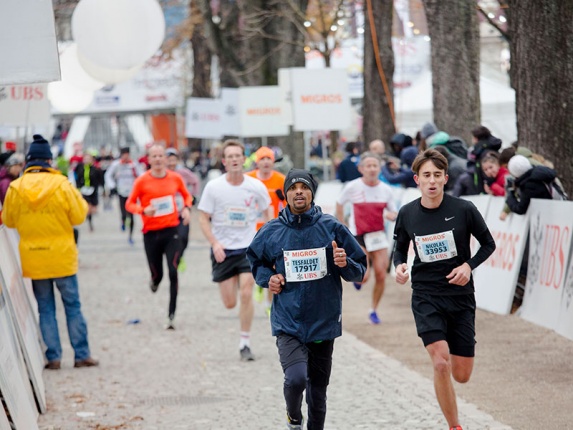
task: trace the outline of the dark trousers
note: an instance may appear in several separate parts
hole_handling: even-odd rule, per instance
[[[155,285],[159,285],[163,277],[163,267],[162,258],[165,253],[168,268],[170,283],[170,293],[169,316],[173,316],[175,313],[178,290],[178,279],[177,268],[180,256],[180,249],[181,245],[177,227],[172,227],[154,231],[149,231],[144,234],[144,246],[151,275],[152,280]]]
[[[178,227],[178,231],[181,243],[180,256],[180,260],[183,256],[183,254],[186,249],[188,245],[190,230],[190,224],[186,225],[183,224],[183,220],[180,220],[180,223]]]
[[[118,196],[119,200],[119,204],[121,213],[121,217],[122,225],[126,225],[126,220],[129,219],[129,236],[132,237],[134,228],[134,221],[133,214],[127,211],[125,207],[126,202],[128,197]]]
[[[277,346],[284,375],[284,381],[283,390],[288,414],[291,419],[300,421],[302,417],[301,407],[304,389],[306,389],[306,398],[308,409],[307,429],[312,430],[322,430],[324,426],[326,413],[326,395],[332,367],[332,359],[334,340],[323,341],[319,343],[303,343],[291,336],[280,334],[277,338]]]

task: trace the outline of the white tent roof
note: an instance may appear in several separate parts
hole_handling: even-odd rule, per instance
[[[517,138],[515,106],[515,92],[508,84],[492,77],[487,77],[482,74],[480,81],[481,114],[482,124],[490,128],[493,134],[501,138],[505,147]],[[422,126],[426,122],[431,121],[433,117],[432,90],[432,76],[430,71],[424,71],[409,88],[396,90],[394,100],[397,126],[400,131],[414,135]]]

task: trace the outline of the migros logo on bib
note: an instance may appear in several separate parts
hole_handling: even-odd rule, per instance
[[[421,240],[423,242],[431,242],[445,239],[445,233],[441,233],[439,234],[427,236],[422,237]]]
[[[317,250],[305,250],[301,251],[291,251],[291,257],[304,257],[315,256],[319,253],[318,252]]]

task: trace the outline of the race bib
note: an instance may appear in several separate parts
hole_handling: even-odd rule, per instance
[[[157,198],[150,200],[151,205],[155,208],[155,212],[154,217],[169,215],[175,212],[175,208],[173,198],[172,196],[166,196]]]
[[[377,231],[375,232],[367,233],[363,236],[366,249],[369,252],[383,249],[387,249],[389,247],[389,243],[386,234],[382,231]]]
[[[415,242],[419,257],[422,262],[432,262],[449,259],[458,255],[452,230],[445,232],[423,236],[415,236]]]
[[[300,282],[316,280],[325,277],[327,273],[326,248],[320,248],[301,250],[283,251],[285,265],[286,277],[286,282]]]
[[[90,196],[94,193],[95,189],[96,188],[88,186],[84,186],[80,188],[80,193],[85,196]]]
[[[248,208],[244,207],[225,207],[225,225],[231,227],[243,227],[247,226],[248,222]]]

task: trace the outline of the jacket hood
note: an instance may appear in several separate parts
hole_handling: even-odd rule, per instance
[[[449,134],[445,132],[441,131],[438,131],[438,132],[430,136],[427,140],[428,147],[433,147],[437,145],[442,145],[448,142],[450,138]]]
[[[317,222],[322,215],[322,211],[320,207],[315,205],[314,201],[309,210],[299,215],[294,214],[290,211],[290,207],[287,205],[279,214],[279,220],[283,223],[293,228],[297,228],[300,226],[304,226],[311,225]]]
[[[68,180],[57,170],[50,168],[39,168],[36,166],[27,169],[22,177],[12,183],[11,187],[20,195],[23,200],[28,202],[31,208],[35,210],[41,209],[45,206],[55,193],[58,187],[57,185]]]
[[[6,168],[4,167],[0,167],[0,180],[7,178],[11,178],[8,174],[8,172]]]
[[[533,167],[518,178],[517,178],[515,182],[517,185],[522,184],[527,181],[550,183],[556,178],[556,172],[552,169],[545,166],[533,166]]]
[[[480,140],[472,147],[471,153],[472,159],[479,160],[483,154],[487,151],[498,151],[501,147],[502,143],[501,139],[498,138],[492,135],[487,138],[488,139]]]

